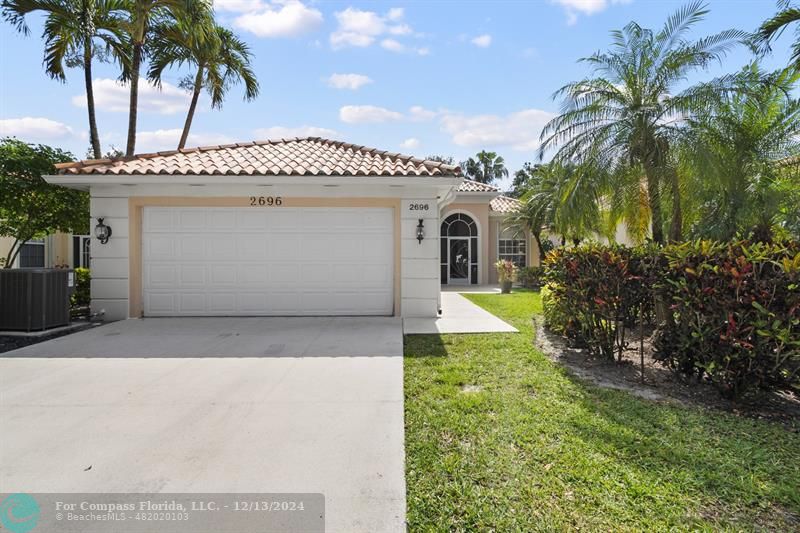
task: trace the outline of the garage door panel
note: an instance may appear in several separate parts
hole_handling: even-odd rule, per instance
[[[203,265],[184,265],[179,266],[180,270],[179,277],[181,287],[187,287],[196,288],[205,286],[207,282],[207,267]]]
[[[177,265],[171,264],[160,263],[158,264],[152,264],[147,266],[145,272],[145,284],[157,288],[170,288],[178,284]]]
[[[201,210],[197,210],[189,208],[185,208],[178,211],[177,230],[183,232],[202,231],[207,229],[207,220],[214,214],[213,211]]]
[[[175,256],[175,240],[173,236],[154,235],[154,236],[147,240],[144,245],[143,256],[145,260],[172,260]]]
[[[394,248],[393,210],[384,208],[147,208],[143,212],[143,259],[145,316],[195,315],[388,315],[393,311]]]

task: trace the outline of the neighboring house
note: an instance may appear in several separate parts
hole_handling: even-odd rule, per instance
[[[16,268],[68,266],[72,268],[90,268],[90,250],[91,238],[87,235],[73,235],[58,232],[40,239],[33,239],[22,245],[20,252],[17,256],[12,267]],[[5,259],[14,242],[12,237],[0,237],[0,259]]]
[[[139,155],[127,160],[92,160],[58,165],[59,175],[47,176],[48,182],[90,191],[92,231],[101,217],[113,232],[107,243],[92,242],[92,309],[110,319],[149,316],[310,315],[387,315],[430,318],[438,313],[440,283],[492,283],[496,278],[492,262],[503,256],[525,265],[532,259],[528,238],[517,239],[502,233],[501,217],[517,204],[493,187],[463,180],[458,167],[346,143],[316,138],[298,138],[206,147]]]

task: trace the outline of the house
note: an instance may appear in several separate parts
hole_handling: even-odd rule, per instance
[[[90,268],[90,252],[91,238],[87,235],[73,235],[59,232],[39,239],[33,239],[22,245],[19,253],[11,266],[15,268],[36,267],[46,267],[67,266],[71,268]],[[10,237],[0,236],[0,262],[6,258],[15,240]]]
[[[112,231],[105,245],[94,239],[91,247],[93,312],[102,312],[107,319],[165,316],[298,315],[389,315],[409,317],[436,317],[441,283],[481,284],[494,282],[493,261],[502,256],[524,263],[530,262],[529,239],[512,239],[502,232],[502,217],[516,201],[502,196],[496,188],[464,180],[458,167],[336,141],[311,137],[231,144],[138,155],[130,159],[85,161],[58,165],[58,174],[45,177],[51,183],[88,190],[93,228],[101,223]]]

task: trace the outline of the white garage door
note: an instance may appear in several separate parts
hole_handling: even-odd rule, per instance
[[[249,208],[145,207],[143,215],[143,295],[145,316],[310,315],[391,315],[393,311],[393,211],[385,208],[313,208],[255,207]]]

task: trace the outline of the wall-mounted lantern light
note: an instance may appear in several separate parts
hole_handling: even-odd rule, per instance
[[[423,219],[418,219],[418,224],[416,228],[416,237],[419,243],[421,244],[421,243],[424,238],[425,234],[424,229]]]
[[[110,226],[104,224],[104,218],[100,217],[97,219],[98,223],[95,228],[95,237],[99,240],[101,244],[106,244],[111,236],[112,234],[112,230]]]

